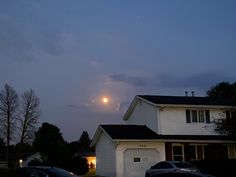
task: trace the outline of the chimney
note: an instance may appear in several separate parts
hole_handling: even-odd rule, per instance
[[[194,96],[195,92],[193,91],[191,91],[192,95],[193,98],[195,95]]]
[[[187,98],[188,95],[188,91],[185,91],[185,95]]]

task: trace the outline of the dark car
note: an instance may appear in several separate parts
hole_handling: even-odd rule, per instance
[[[170,172],[160,172],[160,173],[153,176],[154,177],[215,177],[207,174],[203,174],[198,172],[192,172],[176,171],[172,171]]]
[[[78,177],[78,176],[70,172],[60,168],[55,167],[39,166],[34,166],[30,167],[24,167],[11,170],[9,172],[7,175],[7,177]]]
[[[194,166],[190,163],[181,161],[162,161],[149,168],[151,169],[146,170],[146,172],[145,177],[150,177],[160,173],[167,172],[181,171],[188,172],[198,172],[199,170]]]

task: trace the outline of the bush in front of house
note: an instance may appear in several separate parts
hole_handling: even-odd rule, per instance
[[[236,159],[225,159],[223,160],[203,160],[191,161],[191,163],[197,167],[201,172],[216,176],[217,177],[235,177],[236,175]]]

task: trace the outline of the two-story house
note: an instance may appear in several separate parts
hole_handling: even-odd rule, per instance
[[[158,162],[164,160],[186,160],[184,161],[207,159],[215,159],[236,158],[236,138],[217,134],[215,130],[216,125],[215,123],[218,119],[223,118],[230,117],[232,112],[236,110],[236,102],[232,100],[219,99],[204,97],[155,96],[151,95],[138,95],[133,100],[123,118],[125,125],[100,125],[95,134],[91,145],[96,147],[96,156],[97,162],[96,171],[98,175],[113,177],[135,177],[144,176],[146,169]]]

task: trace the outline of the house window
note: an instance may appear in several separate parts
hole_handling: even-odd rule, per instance
[[[183,147],[182,145],[173,145],[172,148],[172,153],[173,155],[172,159],[178,161],[183,161],[184,160]]]
[[[139,157],[134,157],[133,160],[134,163],[140,163],[141,162],[141,158]]]
[[[187,109],[186,112],[186,122],[189,123],[210,123],[210,119],[209,110],[193,110]]]

